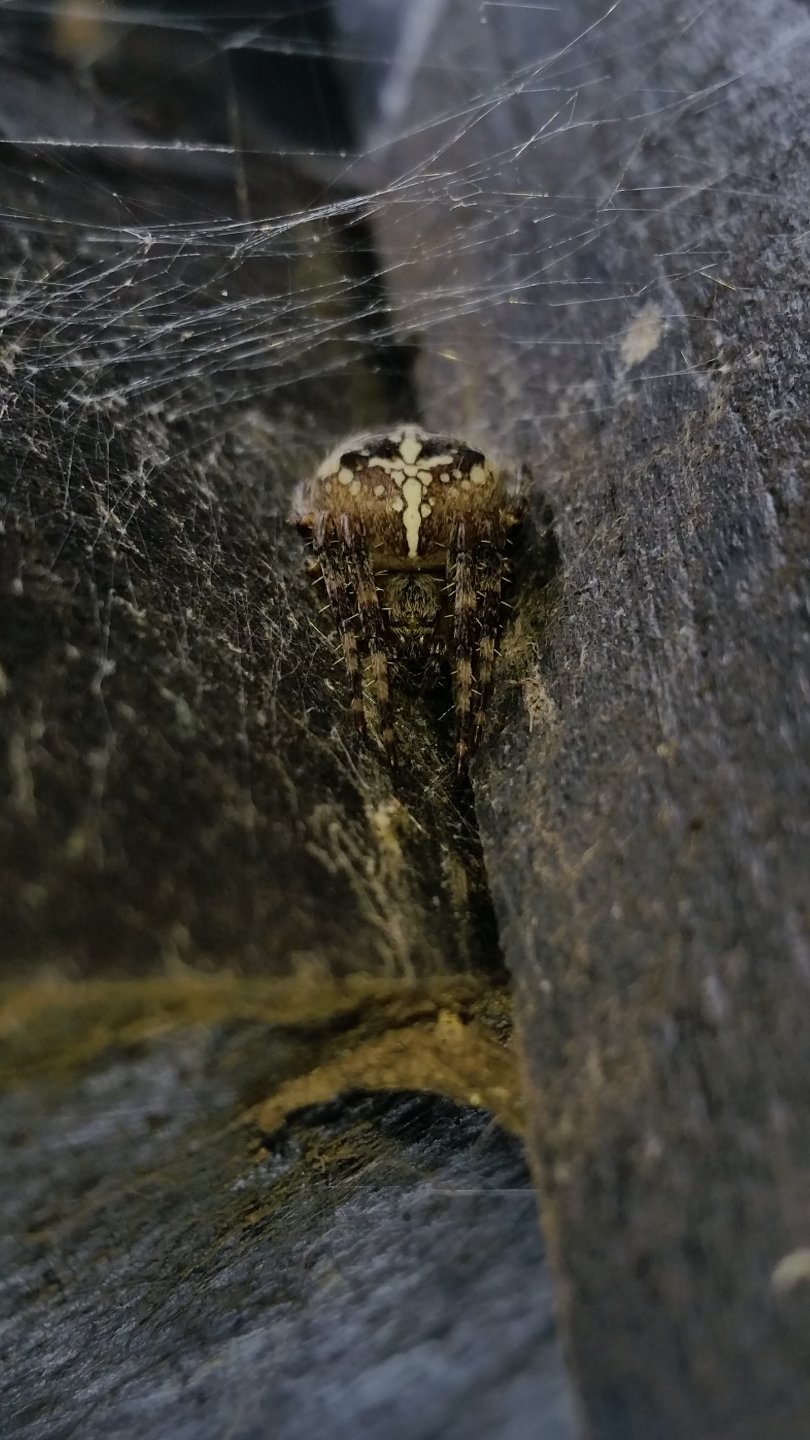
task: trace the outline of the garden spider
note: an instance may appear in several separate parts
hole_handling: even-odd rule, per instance
[[[452,663],[455,718],[455,774],[460,780],[480,737],[493,678],[496,644],[502,618],[502,589],[509,537],[522,518],[525,503],[511,493],[505,472],[466,441],[428,433],[414,424],[404,424],[386,434],[359,435],[342,442],[293,496],[291,518],[310,543],[340,632],[351,691],[351,708],[358,728],[364,736],[367,728],[363,686],[364,662],[369,661],[378,713],[380,738],[393,765],[397,751],[392,698],[392,670],[426,675],[445,657]]]

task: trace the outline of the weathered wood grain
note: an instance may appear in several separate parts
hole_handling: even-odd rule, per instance
[[[68,1436],[166,1437],[307,1440],[316,1433],[413,1440],[437,1430],[450,1437],[522,1434],[544,1413],[551,1440],[571,1440],[575,1432],[554,1335],[550,1278],[545,1270],[530,1179],[518,1141],[492,1126],[487,1115],[432,1096],[360,1096],[312,1112],[252,1147],[232,1120],[246,1078],[265,1085],[270,1052],[282,1079],[286,1061],[284,1035],[259,1025],[171,1034],[137,1057],[124,1057],[46,1097],[36,1086],[2,1099],[0,1141],[7,1156],[0,1178],[3,1278],[0,1306],[7,1357],[0,1378],[0,1415],[8,1440],[67,1440]]]
[[[600,1440],[804,1440],[808,1430],[808,1090],[804,1061],[808,959],[807,237],[810,232],[806,9],[785,0],[723,7],[623,4],[604,12],[579,0],[563,9],[449,6],[414,94],[408,141],[377,160],[389,203],[376,207],[378,241],[402,339],[417,339],[424,420],[479,436],[532,465],[536,516],[550,499],[560,560],[550,573],[529,544],[519,611],[503,655],[500,712],[475,772],[478,809],[505,950],[515,979],[533,1119],[533,1152],[571,1357],[591,1435]],[[7,204],[38,223],[4,231],[4,272],[32,289],[23,324],[7,318],[2,625],[7,786],[2,813],[3,976],[18,979],[217,975],[432,977],[491,965],[494,947],[472,824],[441,787],[441,743],[415,708],[409,732],[413,779],[398,799],[374,758],[359,758],[296,548],[276,524],[287,486],[332,433],[402,415],[352,324],[349,351],[297,349],[301,367],[240,370],[209,346],[221,257],[195,257],[176,296],[186,327],[193,293],[209,330],[201,368],[190,337],[179,341],[173,380],[143,402],[159,357],[133,349],[99,369],[109,293],[93,236],[126,217],[147,224],[229,213],[222,181],[139,176],[116,122],[119,162],[70,172],[24,149],[5,149]],[[168,1331],[175,1271],[163,1285],[167,1238],[177,1244],[183,1307],[197,1302],[186,1282],[205,1245],[204,1285],[222,1283],[211,1240],[239,1217],[209,1177],[245,1181],[243,1140],[219,1142],[211,1129],[313,1066],[341,1020],[310,1030],[259,1025],[258,1060],[232,997],[205,1025],[236,1025],[240,1042],[223,1069],[197,1060],[207,1119],[180,1136],[186,1163],[144,1143],[129,1166],[126,1135],[165,1111],[130,1086],[142,1045],[148,1094],[163,1072],[142,1018],[67,1040],[55,1073],[75,1086],[63,1202],[23,1243],[42,1246],[15,1275],[36,1352],[62,1303],[92,1306],[101,1291],[74,1289],[98,1241],[80,1206],[113,1235],[119,1182],[126,1215],[116,1275],[132,1281],[149,1212],[181,1221],[149,1232],[161,1282],[115,1312],[150,1344]],[[330,281],[347,273],[332,229],[290,254],[228,258],[229,283],[245,298]],[[8,1202],[31,1165],[50,1174],[52,1091],[42,1089],[16,1129]],[[78,312],[48,309],[57,277],[82,275],[83,301],[69,386],[50,349]],[[313,191],[259,166],[250,183],[261,210],[307,208]],[[177,258],[128,264],[141,304],[178,283]],[[206,1312],[201,1345],[171,1353],[211,1357],[214,1330],[247,1314],[240,1287]],[[106,1363],[106,1322],[81,1334],[99,1347],[81,1383],[120,1386],[124,1371]],[[113,1092],[129,1097],[98,1165],[86,1145]],[[40,1385],[24,1424],[53,1440],[52,1389]],[[491,1422],[473,1391],[467,1435]],[[241,1248],[261,1275],[261,1246]],[[78,1223],[82,1246],[59,1248]]]
[[[426,74],[407,121],[410,138],[384,159],[386,182],[429,164],[435,203],[380,216],[381,245],[392,270],[403,325],[425,328],[420,373],[429,421],[466,426],[526,459],[553,509],[562,565],[544,596],[528,593],[502,669],[502,725],[476,769],[478,810],[505,951],[514,976],[534,1118],[534,1156],[573,1360],[592,1436],[607,1440],[806,1435],[810,1416],[808,1280],[781,1285],[775,1268],[810,1239],[810,1087],[807,1074],[810,763],[808,236],[810,232],[807,9],[790,3],[705,6],[573,3],[559,12],[492,6],[474,32],[466,6],[452,6],[431,47],[442,81]],[[429,329],[425,296],[445,298]]]

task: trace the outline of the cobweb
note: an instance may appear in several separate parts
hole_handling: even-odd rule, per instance
[[[348,407],[355,425],[412,408],[408,367],[415,353],[440,355],[477,325],[497,329],[504,365],[526,368],[527,349],[579,346],[582,393],[600,378],[601,355],[583,358],[582,310],[614,302],[609,339],[628,370],[668,322],[660,306],[631,334],[642,304],[666,282],[670,297],[686,276],[722,283],[723,235],[705,241],[705,195],[724,182],[722,100],[729,87],[744,85],[774,57],[767,13],[729,46],[729,4],[689,4],[651,21],[649,6],[618,0],[582,23],[587,8],[483,0],[448,27],[449,6],[430,0],[405,7],[369,0],[335,6],[148,6],[56,0],[50,4],[2,4],[6,65],[16,72],[14,103],[0,103],[0,117],[20,183],[17,204],[5,207],[4,223],[18,250],[5,264],[3,308],[6,368],[51,383],[66,405],[120,407],[130,418],[159,403],[181,416],[223,404],[282,413],[295,392],[298,425],[307,437],[317,411],[330,438]],[[632,236],[657,210],[702,211],[691,252],[639,262]],[[635,187],[631,174],[638,150],[701,115],[704,151]],[[684,66],[668,63],[697,25],[718,63],[710,85],[684,89]],[[358,365],[372,374],[367,416],[357,394]],[[545,415],[557,405],[549,388],[522,408]],[[795,42],[807,29],[797,12]],[[635,44],[633,24],[647,17]]]
[[[1,273],[3,416],[9,421],[4,480],[23,516],[11,594],[22,594],[25,563],[44,586],[84,577],[87,616],[92,714],[79,730],[95,766],[86,817],[54,822],[54,846],[75,822],[74,849],[100,855],[114,770],[131,804],[121,736],[132,707],[126,692],[117,732],[106,695],[158,661],[139,636],[147,614],[167,638],[156,715],[169,695],[182,753],[200,695],[218,698],[221,733],[238,737],[241,794],[237,829],[259,876],[270,846],[258,828],[278,823],[277,851],[284,853],[307,779],[313,733],[360,795],[367,779],[335,723],[346,685],[323,638],[307,630],[283,588],[301,581],[301,547],[269,560],[263,504],[281,534],[292,484],[343,434],[411,418],[527,458],[554,457],[565,425],[597,432],[628,399],[654,404],[660,386],[704,384],[719,357],[716,296],[762,283],[735,261],[743,207],[775,217],[780,135],[761,143],[769,106],[785,120],[784,58],[808,48],[807,10],[793,0],[581,3],[556,6],[506,0],[265,4],[6,3],[0,4],[0,118],[5,160]],[[19,809],[34,814],[36,785],[26,768],[40,733],[36,693],[19,721],[13,783]],[[419,722],[415,749],[427,794],[437,774],[431,724]],[[278,772],[278,793],[256,799],[251,757],[260,752]],[[340,894],[345,890],[346,840],[336,855],[309,835]],[[379,932],[390,939],[388,887],[370,900]],[[246,878],[258,935],[273,904]],[[144,826],[159,853],[169,844],[143,801]],[[213,953],[229,932],[212,901]],[[134,728],[125,763],[143,767]],[[34,502],[29,481],[56,465]],[[206,779],[204,813],[221,814]],[[299,865],[303,906],[312,891]],[[154,793],[166,783],[156,757]],[[805,103],[795,96],[797,130]]]

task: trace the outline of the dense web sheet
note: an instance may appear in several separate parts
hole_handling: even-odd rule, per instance
[[[806,233],[780,234],[777,179],[785,124],[746,166],[746,126],[762,131],[762,107],[793,103],[780,66],[809,47],[806,10],[788,0],[653,9],[641,0],[575,7],[504,4],[413,6],[407,26],[363,25],[364,8],[291,7],[274,28],[248,9],[105,7],[84,4],[2,6],[4,213],[2,244],[5,484],[19,519],[9,591],[30,603],[30,696],[12,692],[11,783],[17,809],[45,827],[21,864],[35,889],[44,854],[66,856],[60,902],[78,933],[88,930],[70,864],[83,856],[102,908],[117,904],[114,883],[152,907],[137,920],[138,944],[171,954],[194,941],[215,955],[239,932],[244,953],[260,961],[269,927],[279,954],[322,950],[320,891],[356,902],[376,938],[377,961],[390,974],[413,964],[412,924],[392,924],[392,896],[419,890],[426,952],[438,956],[478,929],[453,847],[470,819],[440,805],[450,766],[439,695],[430,718],[414,707],[409,765],[422,801],[439,807],[413,821],[390,804],[376,765],[353,749],[345,682],[329,628],[305,589],[301,550],[280,524],[293,486],[344,434],[412,418],[533,466],[563,521],[569,492],[561,436],[606,434],[612,415],[655,403],[663,387],[706,388],[723,363],[722,296],[759,291],[764,277],[737,260],[741,211],[757,211],[774,257],[766,283],[778,288],[780,247],[806,247]],[[524,697],[528,725],[543,714],[541,677],[523,684],[532,631],[498,693]],[[351,818],[319,804],[311,776],[322,764],[351,797]],[[210,887],[207,855],[233,855],[236,874],[227,905]],[[434,868],[455,897],[450,939],[433,918]],[[49,944],[45,909],[30,902],[19,932]],[[41,637],[69,593],[65,629],[43,659]],[[280,79],[294,66],[306,114],[287,106]],[[65,712],[42,741],[42,686]],[[159,889],[179,843],[184,867],[174,892]],[[294,887],[307,921],[275,891],[274,854],[281,889]],[[156,804],[175,785],[189,808]],[[206,842],[198,856],[183,846],[189,828]],[[335,921],[335,954],[344,952],[345,916]],[[163,747],[143,753],[142,737],[154,731]]]
[[[3,5],[0,19],[14,35],[50,48],[87,74],[86,92],[48,110],[48,84],[32,63],[21,84],[30,106],[3,115],[6,145],[38,170],[28,211],[3,216],[20,235],[19,261],[4,276],[5,356],[26,375],[51,375],[70,404],[148,407],[160,397],[178,412],[200,406],[199,377],[213,382],[218,400],[272,407],[274,392],[325,375],[339,388],[357,357],[402,342],[439,350],[463,320],[499,327],[525,366],[527,348],[612,344],[627,372],[655,346],[680,283],[699,274],[708,286],[723,283],[723,234],[705,235],[706,195],[718,186],[757,185],[724,170],[723,97],[729,87],[760,83],[786,46],[807,43],[808,23],[798,8],[794,31],[771,42],[765,5],[759,23],[728,40],[729,4],[689,5],[675,33],[662,22],[630,53],[627,32],[634,0],[619,0],[569,35],[563,8],[486,2],[469,8],[469,47],[447,54],[436,37],[444,6],[416,5],[406,26],[386,28],[386,7],[377,8],[378,30],[357,34],[362,7],[343,6],[344,31],[321,40],[283,37],[249,8],[159,14],[144,7],[102,7],[86,2],[49,6]],[[239,67],[245,56],[254,64],[306,59],[305,82],[315,110],[337,73],[356,107],[357,153],[303,144],[263,107],[254,71]],[[632,172],[639,148],[712,109],[718,150],[636,187]],[[640,264],[633,235],[664,207],[695,215],[695,247]],[[117,224],[92,222],[92,189],[113,186],[120,165],[151,173],[159,185],[142,214],[122,200]],[[684,91],[682,69],[667,60],[696,25],[717,53],[717,82]],[[310,200],[268,214],[268,171],[302,177]],[[619,302],[633,306],[608,335],[584,336],[577,309]],[[614,176],[608,189],[591,178],[592,140],[577,167],[576,130],[600,130],[601,171]],[[188,96],[164,117],[145,116],[167,83]],[[599,263],[609,235],[628,248],[624,273]],[[569,165],[566,190],[541,188],[545,171],[554,181],[561,152]],[[47,268],[25,256],[33,236],[54,249]],[[114,95],[113,115],[98,123],[94,85]],[[220,186],[195,213],[189,192],[214,180]],[[597,353],[579,369],[581,382],[598,380],[603,357]],[[433,264],[434,283],[424,285],[426,251]],[[458,261],[476,251],[475,267]]]

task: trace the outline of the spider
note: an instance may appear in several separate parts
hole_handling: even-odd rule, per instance
[[[459,439],[428,433],[415,424],[404,424],[386,434],[356,435],[342,442],[293,494],[291,518],[315,551],[314,570],[321,573],[340,634],[356,726],[364,737],[367,729],[363,687],[364,664],[369,661],[379,718],[380,735],[391,765],[396,765],[397,747],[392,704],[391,671],[428,675],[445,658],[452,660],[455,721],[455,776],[460,781],[480,737],[493,678],[496,644],[502,616],[501,593],[509,535],[521,520],[525,503],[510,493],[505,473],[477,449]]]

